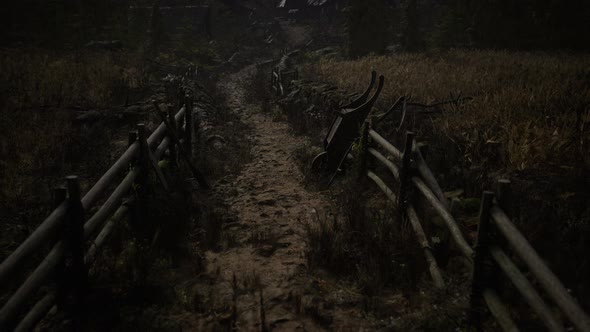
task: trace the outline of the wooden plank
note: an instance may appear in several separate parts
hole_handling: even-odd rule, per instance
[[[154,153],[154,157],[158,160],[161,159],[164,153],[168,148],[170,146],[171,140],[169,137],[165,137],[157,148]]]
[[[188,157],[182,145],[179,141],[179,137],[176,132],[176,131],[171,129],[169,132],[169,135],[172,140],[178,147],[180,151],[182,156],[185,160],[199,184],[205,189],[211,189],[205,178]],[[157,110],[159,110],[159,114],[161,117],[163,122],[169,127],[169,124],[167,119],[165,113],[161,111],[158,104],[154,104]]]
[[[64,224],[64,220],[67,210],[67,202],[64,202],[56,209],[33,231],[13,253],[4,260],[0,266],[0,284],[4,284],[10,279],[15,277],[15,274],[24,261],[31,257],[31,255],[39,250],[42,246],[46,245],[49,240],[55,237],[59,228]]]
[[[491,263],[491,257],[488,250],[492,237],[490,232],[491,228],[489,211],[493,203],[494,195],[491,191],[483,191],[479,214],[479,221],[477,233],[477,240],[474,247],[473,263],[472,267],[470,300],[469,313],[469,320],[479,331],[482,326],[482,313],[484,312],[483,299],[483,291],[491,286],[494,272],[492,268],[496,267]]]
[[[147,139],[149,148],[152,148],[165,137],[167,130],[166,124],[165,123],[161,123],[152,133]],[[182,107],[174,116],[174,117],[177,122],[181,120],[184,115],[185,110],[186,111],[185,107]]]
[[[504,211],[508,218],[512,218],[512,198],[511,181],[507,179],[499,179],[496,184],[496,198],[498,202],[499,207]]]
[[[84,227],[84,233],[85,239],[89,239],[102,225],[119,207],[123,199],[128,192],[139,175],[139,169],[135,168],[129,172],[123,180],[117,187],[112,194],[91,218],[89,218]]]
[[[188,109],[185,113],[185,124],[184,133],[186,149],[189,156],[192,160],[193,154],[193,139],[194,125],[192,115],[192,107],[193,103],[191,99],[187,96],[185,106]]]
[[[382,179],[379,178],[376,174],[371,171],[367,171],[367,176],[377,184],[377,185],[383,192],[388,198],[394,202],[397,202],[397,198],[394,192],[384,183]]]
[[[518,268],[502,250],[495,246],[490,247],[490,252],[493,258],[501,269],[514,285],[526,301],[537,314],[539,318],[544,322],[549,331],[558,332],[565,331],[562,325],[553,313],[551,309],[547,306],[539,294]]]
[[[371,126],[371,122],[366,119],[361,130],[361,134],[359,144],[358,155],[358,159],[355,164],[357,168],[355,176],[356,176],[356,181],[360,184],[366,176],[367,168],[367,152],[369,142],[368,137],[368,132]],[[346,157],[348,160],[349,152]]]
[[[453,217],[435,195],[421,179],[413,176],[412,181],[418,190],[436,211],[446,224],[455,243],[467,259],[472,262],[473,249],[471,247],[466,241],[457,223]]]
[[[150,150],[148,148],[147,152],[149,160],[154,171],[160,183],[164,189],[165,191],[169,192],[170,190],[166,179],[161,169],[158,164],[158,161]]]
[[[411,159],[414,141],[415,134],[410,131],[406,132],[406,136],[404,152],[402,158],[402,163],[400,171],[400,181],[397,205],[399,209],[401,218],[403,221],[405,210],[405,205],[408,199],[408,187],[410,183],[411,169]]]
[[[139,142],[132,144],[123,154],[83,197],[82,202],[85,209],[88,210],[93,206],[107,189],[112,182],[118,175],[126,170],[128,165],[139,153]],[[165,136],[166,132],[166,127],[165,123],[161,123],[147,139],[148,146],[151,148]],[[183,106],[175,116],[176,119],[181,119],[184,115],[185,109]]]
[[[32,331],[39,322],[46,316],[50,309],[55,305],[56,295],[54,291],[47,294],[40,299],[26,315],[17,326],[14,331],[17,332],[25,332]]]
[[[84,196],[82,199],[82,203],[85,209],[88,210],[92,208],[116,178],[119,175],[127,170],[129,163],[135,159],[139,153],[139,143],[136,142],[132,144],[114,164],[104,174]]]
[[[437,288],[444,288],[444,282],[442,275],[434,257],[424,231],[420,224],[419,219],[415,210],[410,204],[408,207],[408,215],[413,229],[417,237],[419,242],[422,246],[429,269],[429,271]],[[375,173],[368,171],[367,176],[374,181],[377,185],[386,195],[391,202],[395,204],[397,203],[397,198],[393,191],[385,184],[383,180],[378,177]]]
[[[85,260],[88,265],[93,261],[97,254],[99,249],[106,243],[106,240],[114,228],[116,222],[122,219],[129,209],[127,205],[123,203],[117,210],[105,225],[94,241],[92,241],[90,246],[85,256]]]
[[[414,148],[413,155],[419,173],[423,180],[435,195],[444,207],[450,212],[450,206],[443,192],[434,175],[428,166],[422,154],[418,148]]]
[[[12,278],[22,263],[40,248],[47,244],[48,240],[54,237],[57,231],[63,224],[68,204],[64,202],[53,211],[13,253],[4,260],[0,266],[0,284]],[[45,280],[47,274],[55,268],[58,258],[63,252],[63,243],[58,243],[29,277],[2,309],[0,313],[0,326],[5,323],[6,317],[10,316],[14,308],[18,308],[23,300],[23,294],[29,294],[37,288],[39,280]],[[87,209],[94,205],[118,174],[127,169],[128,165],[139,152],[139,144],[134,142],[113,165],[81,199],[83,206]],[[153,145],[166,133],[166,126],[163,122],[147,139],[149,147]],[[174,117],[181,118],[184,114],[184,107]],[[85,226],[85,235],[87,231]]]
[[[544,289],[563,311],[579,331],[590,331],[590,319],[586,313],[582,310],[575,300],[564,287],[560,281],[546,265],[526,239],[512,223],[502,210],[495,206],[491,211],[493,221],[499,230],[504,236],[516,254],[520,257],[543,287]]]
[[[503,331],[510,332],[519,332],[519,330],[512,318],[509,311],[500,299],[495,291],[491,289],[486,289],[483,293],[483,298],[489,308],[491,313],[499,324]]]
[[[9,325],[22,310],[32,296],[54,272],[58,263],[62,258],[65,251],[65,245],[62,240],[54,246],[46,257],[28,277],[24,282],[0,310],[0,331],[7,330]]]
[[[399,181],[400,177],[398,168],[394,163],[389,160],[378,151],[374,148],[370,148],[369,147],[368,152],[372,155],[385,166],[388,168],[396,180]]]
[[[402,160],[402,153],[395,147],[384,138],[376,132],[374,130],[370,130],[369,132],[369,136],[377,143],[382,146],[385,150],[398,160]]]

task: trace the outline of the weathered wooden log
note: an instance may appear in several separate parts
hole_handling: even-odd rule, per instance
[[[54,306],[56,299],[56,295],[55,291],[51,291],[40,299],[25,316],[21,321],[15,328],[15,332],[25,332],[32,331],[39,322],[46,316],[50,309]]]
[[[493,245],[489,250],[494,260],[508,278],[514,285],[517,290],[531,307],[542,321],[544,322],[549,331],[558,332],[566,330],[564,328],[552,311],[545,303],[537,291],[523,274],[507,255],[499,248]]]
[[[367,171],[367,176],[377,184],[377,185],[388,198],[393,202],[397,202],[397,197],[395,193],[388,187],[382,179],[378,177],[375,173],[371,171]]]
[[[4,260],[0,266],[0,284],[5,284],[7,280],[14,277],[19,268],[31,255],[39,250],[42,246],[46,245],[49,240],[55,237],[59,229],[65,223],[64,218],[67,212],[67,202],[63,202],[59,207],[52,211],[48,218],[36,228],[30,236],[9,256]]]
[[[184,134],[185,140],[186,150],[190,159],[192,159],[193,155],[193,137],[194,125],[192,116],[193,114],[192,106],[193,102],[191,98],[187,96],[185,104],[186,109],[185,116],[185,129]]]
[[[469,321],[476,326],[478,330],[481,329],[482,320],[481,317],[484,309],[483,304],[483,290],[490,288],[493,264],[491,262],[491,257],[489,252],[489,248],[491,239],[490,210],[493,203],[494,193],[487,191],[482,194],[479,216],[479,222],[477,236],[477,240],[474,249],[472,271],[472,284],[470,296],[470,304]]]
[[[388,168],[396,180],[399,181],[400,178],[399,169],[394,163],[389,160],[378,151],[374,148],[370,148],[369,147],[368,152],[372,155],[379,161]]]
[[[512,318],[509,311],[500,299],[495,291],[491,289],[485,289],[483,292],[483,298],[487,305],[491,313],[494,317],[501,327],[503,331],[508,332],[519,332],[519,330]]]
[[[175,130],[170,130],[169,135],[172,140],[172,142],[176,144],[179,149],[181,153],[180,154],[185,160],[199,184],[205,189],[211,189],[205,178],[188,157],[184,150],[177,133]],[[159,114],[163,122],[171,129],[169,122],[166,118],[166,115],[160,109],[159,104],[154,104],[155,108],[159,111]]]
[[[417,177],[413,177],[412,182],[423,196],[430,204],[446,224],[455,243],[466,258],[470,261],[472,261],[473,250],[470,245],[466,242],[458,225],[453,217],[450,213],[438,199],[435,195],[421,179]]]
[[[411,160],[413,148],[415,134],[411,132],[407,132],[406,135],[405,147],[404,152],[402,156],[402,163],[400,171],[400,184],[398,194],[398,200],[397,205],[401,216],[403,220],[406,210],[405,206],[409,196],[408,193],[408,189],[410,184],[410,180],[412,176],[411,164]]]
[[[590,319],[587,314],[583,311],[559,280],[545,264],[523,235],[517,229],[503,211],[497,207],[493,207],[491,210],[492,219],[494,223],[506,239],[516,254],[520,257],[543,287],[544,289],[576,327],[579,331],[590,331]]]
[[[90,264],[95,258],[98,252],[106,242],[107,238],[113,230],[116,223],[123,218],[123,216],[130,210],[126,204],[122,204],[117,210],[105,225],[94,241],[92,241],[90,246],[85,256],[85,260],[86,264]]]
[[[84,299],[88,282],[88,271],[84,259],[85,244],[84,231],[85,212],[81,200],[81,187],[77,176],[67,176],[66,180],[68,195],[68,211],[64,237],[64,241],[66,245],[66,250],[62,258],[65,262],[58,273],[58,287],[57,294],[58,304],[64,304],[66,309],[71,312],[74,329],[78,330],[82,328]]]
[[[374,130],[370,130],[369,132],[369,136],[377,143],[382,146],[385,150],[398,160],[402,160],[402,153],[394,146],[390,143],[384,138],[376,132]]]
[[[68,203],[63,201],[22,244],[8,257],[0,264],[0,283],[4,283],[8,278],[12,278],[23,262],[55,236],[60,228],[65,222],[65,218],[68,208]],[[6,326],[22,308],[31,295],[42,285],[56,268],[65,250],[65,244],[61,241],[54,245],[50,252],[0,310],[0,329]],[[119,173],[125,170],[129,164],[139,153],[139,142],[134,142],[129,147],[113,165],[81,199],[82,207],[87,209],[93,206]],[[114,202],[119,201],[121,192],[128,190],[127,183],[125,179],[117,188],[114,193],[94,216],[88,220],[89,224],[84,226],[84,236],[89,236],[96,228],[100,226],[118,205]],[[166,126],[163,122],[147,139],[147,143],[150,148],[162,138],[166,131]],[[181,118],[185,111],[184,107],[175,115],[176,119]]]
[[[437,181],[432,172],[428,166],[419,148],[415,148],[413,155],[418,171],[423,180],[436,196],[443,206],[450,212],[450,205]]]
[[[154,153],[154,155],[158,160],[161,159],[165,152],[169,147],[171,143],[171,139],[169,137],[165,137],[157,148]]]
[[[137,179],[140,174],[140,169],[135,168],[130,171],[109,197],[105,203],[98,209],[92,217],[90,217],[84,226],[84,235],[86,239],[89,239],[119,207],[123,199]]]
[[[427,263],[429,272],[431,276],[436,287],[440,289],[444,288],[445,284],[443,279],[442,274],[434,256],[428,240],[426,235],[421,225],[420,221],[416,212],[414,208],[411,204],[408,204],[407,211],[407,215],[411,225],[418,240],[423,249],[425,258]]]
[[[0,330],[8,330],[11,323],[14,319],[22,310],[31,297],[48,279],[52,275],[57,265],[62,258],[66,247],[63,241],[61,241],[56,244],[45,258],[27,278],[23,284],[18,289],[10,298],[0,310]]]
[[[368,139],[369,141],[368,132],[370,129],[370,122],[366,120],[362,128],[361,133],[359,144],[358,159],[356,163],[357,170],[356,179],[357,183],[361,183],[364,178],[365,178],[367,170],[367,159]]]

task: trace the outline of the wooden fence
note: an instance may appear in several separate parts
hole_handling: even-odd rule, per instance
[[[194,132],[192,101],[183,95],[184,106],[175,114],[171,112],[165,114],[160,110],[162,122],[147,138],[145,124],[137,124],[137,132],[129,132],[129,147],[83,197],[78,177],[69,175],[66,179],[66,188],[55,188],[55,208],[51,213],[13,253],[0,264],[0,282],[3,292],[8,291],[6,285],[15,286],[16,290],[9,297],[0,310],[0,331],[14,330],[25,331],[33,329],[57,303],[57,308],[61,310],[63,299],[68,298],[73,310],[79,310],[87,279],[88,269],[103,246],[118,220],[122,219],[130,209],[130,204],[139,204],[145,199],[144,190],[149,173],[153,171],[160,184],[167,192],[170,188],[158,163],[168,150],[168,158],[174,161],[180,156],[186,161],[201,187],[208,188],[207,183],[192,162],[192,144]],[[123,179],[101,205],[97,206],[107,192],[123,174]],[[137,194],[130,200],[124,200],[133,186]],[[31,269],[31,259],[40,256],[44,258]],[[89,218],[85,217],[93,208],[97,210]]]
[[[472,287],[470,297],[470,321],[476,326],[481,327],[481,314],[486,305],[504,331],[519,331],[509,312],[498,295],[498,284],[494,279],[500,270],[512,283],[521,296],[542,321],[549,331],[565,331],[564,325],[506,251],[501,246],[502,242],[508,244],[512,254],[522,260],[546,296],[552,300],[578,331],[590,331],[590,319],[558,279],[544,263],[537,253],[510,220],[511,202],[510,181],[505,179],[498,180],[495,194],[489,191],[484,192],[481,201],[477,239],[473,248],[465,239],[459,225],[452,215],[446,198],[423,156],[424,144],[417,146],[413,132],[407,132],[403,151],[395,147],[371,127],[371,123],[367,121],[363,126],[359,150],[355,156],[358,167],[358,179],[370,178],[399,210],[404,221],[408,221],[423,249],[429,272],[437,289],[445,287],[443,273],[438,265],[416,209],[416,197],[421,196],[444,222],[454,243],[472,267]],[[369,157],[393,176],[397,183],[395,191],[372,170],[367,167]]]
[[[287,71],[282,71],[279,67],[272,69],[271,82],[271,87],[273,91],[276,95],[280,97],[284,96],[286,91],[290,88],[291,81],[299,79],[299,73],[298,69]]]

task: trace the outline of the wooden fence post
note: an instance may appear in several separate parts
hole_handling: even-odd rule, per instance
[[[357,160],[357,172],[356,176],[357,183],[361,183],[366,176],[367,172],[367,155],[369,135],[369,131],[371,127],[371,124],[369,120],[366,120],[363,125],[360,138],[359,145],[358,155],[356,156]]]
[[[406,208],[406,204],[408,197],[408,191],[409,183],[413,174],[411,170],[411,160],[413,145],[415,134],[408,131],[406,134],[406,138],[404,151],[402,157],[402,163],[400,171],[400,181],[398,195],[398,199],[397,206],[401,217],[400,224],[402,223],[405,215]]]
[[[137,141],[137,132],[135,131],[129,131],[128,136],[128,147],[129,147]],[[129,170],[130,170],[134,167],[135,161],[131,161],[129,164]]]
[[[186,103],[185,105],[186,99],[184,89],[179,85],[177,93],[177,106],[172,109],[168,108],[172,113],[173,114],[182,108],[185,107],[185,112],[186,110]],[[182,116],[176,124],[178,130],[179,128],[179,133],[183,126],[184,118]]]
[[[185,100],[186,100],[185,105],[186,109],[185,110],[185,144],[189,159],[193,159],[193,146],[192,142],[193,134],[193,125],[194,127],[193,118],[193,113],[192,108],[193,101],[188,95]]]
[[[136,191],[136,197],[134,205],[134,212],[131,219],[131,227],[135,236],[140,234],[144,234],[145,230],[143,226],[146,219],[146,213],[149,178],[149,170],[150,166],[149,153],[149,147],[147,141],[146,129],[144,124],[142,123],[137,124],[137,138],[140,147],[136,167],[138,168],[139,172],[135,185]]]
[[[480,208],[478,230],[476,243],[474,248],[472,278],[472,285],[470,297],[469,321],[477,328],[481,329],[481,316],[484,309],[483,298],[483,293],[485,289],[490,287],[492,282],[491,277],[494,264],[491,257],[489,249],[492,238],[491,233],[490,210],[493,203],[494,193],[489,191],[483,191]]]
[[[53,193],[53,209],[57,208],[62,203],[66,200],[67,196],[67,190],[64,186],[59,186],[54,188]]]
[[[129,131],[128,136],[128,147],[132,145],[137,139],[137,132],[135,131]]]
[[[276,94],[278,90],[276,87],[276,79],[275,72],[276,74],[274,67],[271,71],[271,90]]]
[[[496,198],[499,206],[509,218],[513,219],[513,209],[512,196],[511,181],[508,179],[500,179],[497,181],[496,194]]]
[[[81,192],[79,180],[77,176],[68,176],[66,178],[68,209],[65,228],[65,239],[66,250],[63,262],[63,267],[58,294],[60,299],[72,316],[72,320],[74,325],[74,330],[80,330],[84,321],[82,317],[83,313],[83,305],[88,279],[88,272],[85,264],[84,257],[85,248],[84,243],[84,210],[81,200]],[[72,299],[68,300],[69,294],[72,294]]]
[[[426,160],[428,156],[429,148],[429,147],[427,143],[420,143],[416,145],[418,146],[417,147],[424,160]]]
[[[147,141],[147,137],[145,125],[142,123],[137,124],[137,140],[139,141],[140,149],[138,160],[138,166],[140,170],[140,173],[137,181],[142,188],[146,184],[149,172],[150,163],[149,158],[149,147]]]
[[[176,142],[173,140],[170,141],[169,148],[170,162],[173,166],[177,166],[178,156],[178,154],[176,146]],[[169,133],[171,132],[178,132],[177,130],[177,126],[175,116],[173,111],[169,108],[168,109],[168,123],[170,127],[171,128],[168,128]],[[168,137],[172,135],[168,134]]]
[[[278,94],[281,98],[284,94],[284,90],[283,83],[282,72],[279,68],[278,75],[278,82],[279,92]]]

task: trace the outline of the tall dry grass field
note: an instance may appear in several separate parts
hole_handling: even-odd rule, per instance
[[[374,69],[385,76],[386,83],[376,112],[383,111],[401,96],[411,96],[411,101],[427,103],[452,99],[458,96],[473,97],[468,101],[441,106],[441,114],[420,117],[415,129],[420,136],[418,140],[430,143],[429,163],[445,190],[464,189],[466,197],[480,197],[482,190],[491,189],[496,178],[509,176],[513,184],[514,222],[558,276],[576,294],[584,308],[590,308],[590,286],[587,282],[590,268],[587,256],[587,240],[590,235],[590,197],[588,172],[590,168],[590,56],[584,55],[461,50],[454,50],[436,54],[403,54],[388,56],[371,56],[355,60],[324,60],[306,65],[303,72],[304,76],[327,82],[350,91],[364,91],[370,71]],[[381,124],[377,130],[389,138],[396,138],[397,117]]]
[[[590,56],[584,55],[518,53],[497,51],[471,51],[456,50],[438,54],[404,54],[389,56],[372,56],[350,61],[326,60],[309,65],[306,69],[308,73],[341,87],[353,91],[361,91],[365,88],[366,78],[371,69],[375,69],[387,79],[381,99],[393,101],[401,96],[412,96],[412,101],[427,102],[440,101],[461,95],[473,97],[472,101],[459,107],[445,108],[443,117],[435,117],[436,127],[445,136],[456,143],[463,153],[466,161],[471,164],[478,164],[485,161],[485,145],[500,144],[505,168],[513,170],[522,170],[544,166],[573,167],[581,162],[589,166],[590,120]]]
[[[64,54],[36,48],[0,49],[0,219],[3,225],[13,224],[19,227],[31,220],[35,220],[50,206],[51,186],[69,171],[73,159],[79,159],[84,150],[84,143],[81,139],[82,131],[73,121],[80,111],[106,109],[119,99],[118,95],[127,88],[143,85],[144,76],[135,57],[122,52],[80,51]]]

